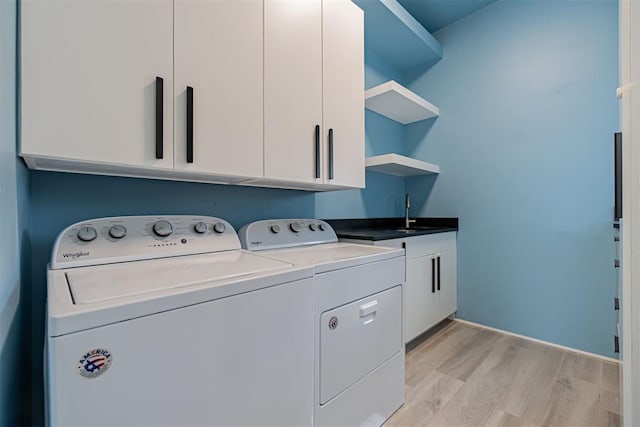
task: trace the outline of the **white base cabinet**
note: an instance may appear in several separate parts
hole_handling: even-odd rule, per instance
[[[21,155],[31,169],[317,190],[364,188],[364,19],[362,10],[349,0],[310,0],[299,2],[288,0],[163,0],[132,2],[105,0],[23,0],[21,15]]]
[[[406,252],[406,280],[403,290],[403,337],[406,344],[457,311],[457,262],[456,231],[443,233],[415,236],[404,238],[378,241],[348,240],[354,242],[378,246],[395,247],[404,247]]]

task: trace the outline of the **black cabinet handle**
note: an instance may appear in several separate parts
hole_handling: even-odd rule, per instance
[[[435,293],[436,289],[435,290],[436,278],[436,260],[435,258],[431,258],[432,276],[431,274],[432,288],[432,293]]]
[[[163,159],[163,78],[156,76],[156,88],[155,111],[155,155],[156,159]]]
[[[187,128],[186,132],[187,144],[186,151],[187,149],[187,163],[193,163],[194,154],[193,145],[193,88],[187,85]]]
[[[622,207],[623,203],[622,194],[622,187],[623,183],[622,172],[622,133],[618,132],[614,134],[614,220],[618,220],[622,218]]]
[[[437,258],[437,290],[440,291],[441,289],[441,271],[440,273],[441,258],[439,255]]]
[[[320,178],[320,126],[316,124],[315,129],[315,178]]]
[[[619,353],[620,348],[619,343],[619,338],[618,336],[614,336],[614,351],[615,353]]]
[[[333,133],[334,133],[332,128],[330,128],[329,131],[328,135],[329,145],[329,178],[330,180],[334,179],[334,154]]]

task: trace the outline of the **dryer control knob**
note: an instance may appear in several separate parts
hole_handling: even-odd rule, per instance
[[[93,227],[85,226],[80,228],[77,234],[78,239],[85,242],[89,242],[93,240],[97,237],[97,233],[95,229]]]
[[[317,231],[317,229],[318,229],[316,224],[315,223],[311,223],[309,226],[309,229],[312,231]]]
[[[301,225],[297,222],[293,222],[289,224],[289,227],[291,231],[297,233],[301,231],[302,229]]]
[[[216,222],[218,223],[214,224],[213,229],[215,232],[221,234],[225,232],[226,228],[225,224],[221,222]]]
[[[121,239],[121,238],[125,237],[127,231],[126,228],[122,225],[116,224],[111,227],[109,231],[109,234],[112,238],[117,239]]]
[[[321,231],[325,231],[327,227],[324,224],[320,223],[319,225],[318,223],[318,226]]]
[[[280,232],[280,228],[277,224],[275,225],[271,225],[270,227],[270,231],[275,234],[279,233]]]
[[[172,224],[168,221],[164,220],[160,220],[156,222],[155,222],[153,226],[153,230],[156,235],[161,237],[165,237],[170,235],[171,233],[172,235],[173,229]]]
[[[205,234],[208,229],[208,227],[206,223],[201,221],[199,222],[197,222],[194,226],[194,231],[199,234]]]

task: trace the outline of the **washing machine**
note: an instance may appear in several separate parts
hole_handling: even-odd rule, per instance
[[[47,336],[45,341],[47,421],[49,425],[72,426],[161,426],[165,425],[204,426],[255,426],[310,425],[312,421],[314,365],[312,268],[242,250],[237,234],[227,221],[210,216],[140,216],[95,219],[74,224],[63,231],[55,243],[48,273]]]
[[[405,267],[404,250],[339,242],[333,228],[324,221],[309,219],[289,219],[259,221],[243,226],[239,232],[242,247],[268,257],[300,266],[313,266],[315,362],[314,371],[314,426],[379,426],[404,403],[404,348],[402,336],[402,286],[405,280]]]

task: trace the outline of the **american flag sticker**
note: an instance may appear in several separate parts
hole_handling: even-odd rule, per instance
[[[77,367],[79,374],[86,378],[95,378],[104,373],[111,365],[113,358],[111,352],[106,349],[100,348],[96,348],[84,354],[84,355],[79,361]]]

